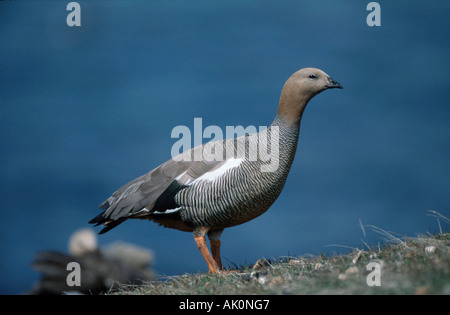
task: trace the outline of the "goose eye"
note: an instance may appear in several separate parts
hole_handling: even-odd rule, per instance
[[[316,79],[317,77],[317,75],[315,74],[310,74],[309,77],[311,79]]]

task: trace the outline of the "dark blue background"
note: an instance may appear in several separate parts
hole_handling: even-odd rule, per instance
[[[282,195],[267,213],[249,223],[225,230],[222,239],[222,253],[226,265],[251,263],[260,258],[339,252],[346,248],[327,245],[363,247],[363,241],[373,246],[384,239],[366,226],[367,236],[363,235],[358,221],[406,236],[438,231],[436,220],[426,215],[430,208],[449,216],[450,169],[449,162],[450,140],[449,1],[381,1],[381,27],[369,27],[366,23],[368,1],[80,1],[82,27],[67,27],[67,1],[0,1],[0,174],[1,178],[0,261],[0,293],[23,293],[39,278],[29,266],[35,252],[44,249],[66,250],[69,235],[99,213],[97,206],[119,187],[170,158],[170,150],[176,140],[169,136],[177,124],[193,128],[194,117],[202,117],[204,126],[269,125],[274,118],[282,85],[291,74],[302,67],[319,67],[344,85],[345,89],[328,91],[312,100],[303,118],[298,152]],[[136,220],[127,222],[99,238],[101,244],[121,240],[154,249],[156,256],[157,273],[169,275],[208,270],[190,234],[163,228],[153,223]]]

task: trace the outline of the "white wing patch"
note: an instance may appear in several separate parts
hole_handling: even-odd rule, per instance
[[[192,183],[194,183],[198,181],[203,180],[213,181],[224,174],[224,173],[230,169],[237,167],[242,163],[242,159],[230,158],[222,165],[218,168],[210,172],[207,172],[193,181]]]
[[[174,213],[180,210],[181,210],[182,207],[177,207],[179,208],[171,209],[161,212],[157,211],[154,211],[154,214],[167,214]]]

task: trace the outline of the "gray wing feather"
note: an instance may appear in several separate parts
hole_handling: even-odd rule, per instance
[[[151,212],[154,205],[159,196],[166,190],[175,179],[182,185],[187,185],[200,176],[219,167],[225,162],[223,161],[207,161],[203,160],[197,161],[192,161],[194,150],[198,150],[202,149],[203,145],[201,145],[185,152],[174,158],[162,164],[148,173],[139,177],[123,186],[115,192],[98,207],[105,210],[102,216],[104,220],[117,220],[146,214],[149,212],[141,213],[144,208]]]

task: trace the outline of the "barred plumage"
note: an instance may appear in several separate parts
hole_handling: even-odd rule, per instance
[[[283,187],[295,154],[299,132],[298,128],[290,128],[278,117],[267,130],[259,134],[245,135],[245,142],[249,144],[251,148],[258,148],[258,138],[263,137],[274,127],[280,128],[280,138],[276,140],[279,144],[279,164],[275,172],[261,172],[261,166],[264,162],[259,159],[253,162],[249,160],[250,151],[246,151],[241,164],[237,167],[230,169],[222,176],[213,181],[201,180],[180,191],[175,197],[176,202],[183,208],[180,212],[182,220],[192,226],[203,226],[212,229],[221,229],[246,222],[265,212],[273,203],[279,195]],[[229,140],[235,143],[239,143],[239,139]]]

